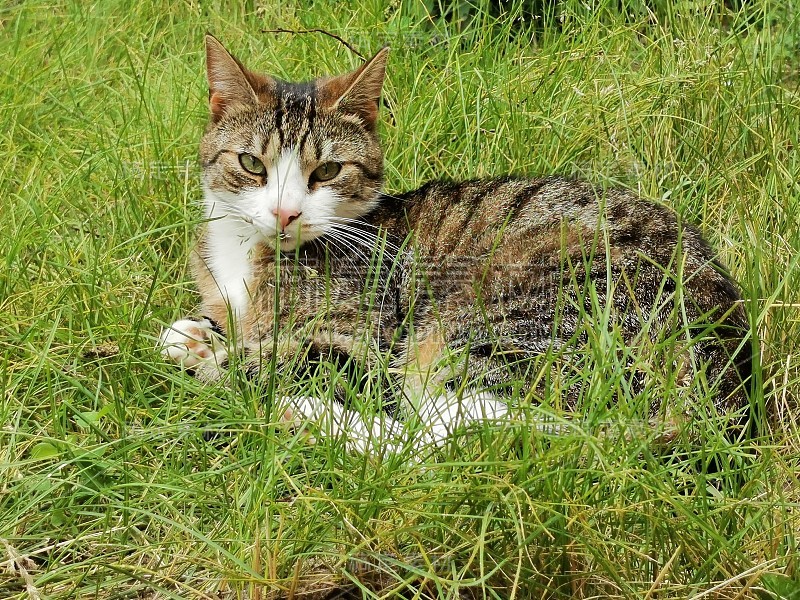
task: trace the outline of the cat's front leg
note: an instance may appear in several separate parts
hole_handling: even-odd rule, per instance
[[[181,319],[174,322],[162,330],[158,345],[162,355],[167,359],[188,368],[194,368],[204,364],[212,363],[216,365],[221,365],[227,360],[228,354],[222,333],[217,325],[207,318],[200,319]]]

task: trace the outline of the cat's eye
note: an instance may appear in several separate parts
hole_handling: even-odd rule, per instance
[[[242,167],[248,172],[255,175],[262,175],[266,173],[266,169],[262,161],[253,155],[248,153],[241,153],[239,156],[239,161]]]
[[[314,170],[311,177],[312,181],[322,182],[329,181],[336,177],[340,172],[342,167],[340,163],[334,162],[325,162]]]

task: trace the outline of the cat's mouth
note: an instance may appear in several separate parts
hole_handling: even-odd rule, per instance
[[[274,236],[275,241],[283,252],[291,251],[320,236],[322,234],[317,229],[306,224],[301,224],[299,227],[277,232]]]
[[[288,232],[282,231],[277,233],[276,240],[279,246],[282,251],[293,250],[302,243],[298,236],[294,236]]]

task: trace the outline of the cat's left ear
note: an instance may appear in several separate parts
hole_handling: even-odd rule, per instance
[[[374,56],[353,72],[340,76],[319,80],[317,84],[318,98],[321,106],[334,110],[340,110],[360,117],[369,130],[374,130],[377,122],[379,104],[382,87],[384,81],[386,62],[388,57],[389,47],[384,47]]]

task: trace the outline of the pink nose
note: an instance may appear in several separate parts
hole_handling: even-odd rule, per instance
[[[279,223],[282,231],[284,230],[302,214],[300,210],[292,209],[277,208],[272,211]]]

